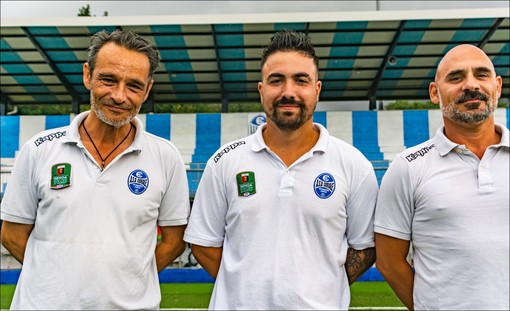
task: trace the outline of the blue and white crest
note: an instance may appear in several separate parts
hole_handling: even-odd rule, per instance
[[[146,191],[149,185],[149,179],[147,173],[146,174],[143,170],[137,169],[136,169],[129,174],[127,182],[129,190],[135,195],[139,195]]]
[[[259,114],[252,118],[249,124],[249,131],[248,129],[249,134],[251,134],[255,133],[259,126],[267,122],[265,115]]]
[[[331,174],[327,173],[321,173],[321,174],[317,176],[314,182],[314,191],[317,196],[322,199],[326,199],[330,197],[334,192],[335,190],[336,184],[335,180]]]

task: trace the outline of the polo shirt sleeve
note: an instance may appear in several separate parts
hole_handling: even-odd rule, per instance
[[[198,187],[191,212],[189,223],[185,232],[184,239],[186,242],[207,247],[222,247],[225,234],[227,206],[226,193],[222,181],[218,178],[209,162],[206,167]]]
[[[172,146],[172,152],[167,159],[175,159],[172,161],[166,160],[171,164],[167,166],[167,175],[169,179],[167,183],[167,188],[162,200],[160,208],[160,213],[158,219],[158,225],[163,226],[177,226],[187,224],[190,209],[188,184],[185,167],[182,159],[177,149],[173,144]]]
[[[411,236],[411,229],[414,212],[413,196],[411,175],[409,171],[409,167],[401,157],[396,157],[391,164],[384,176],[381,185],[376,209],[374,225],[375,232],[404,240],[410,240]]]
[[[36,164],[32,153],[33,151],[27,143],[21,149],[15,161],[13,169],[9,178],[5,193],[2,200],[1,213],[1,219],[10,222],[25,224],[34,224],[37,212],[38,203],[37,192],[36,178],[34,177]]]
[[[373,224],[374,211],[377,199],[378,189],[377,180],[372,165],[366,160],[358,162],[358,169],[354,171],[352,185],[352,191],[347,203],[346,209],[347,213],[347,226],[346,235],[349,246],[354,249],[359,250],[375,246]]]

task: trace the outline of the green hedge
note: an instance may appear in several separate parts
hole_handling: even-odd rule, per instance
[[[430,101],[424,102],[416,101],[398,100],[394,102],[389,104],[385,107],[385,110],[400,110],[419,109],[439,109],[439,105],[434,104]]]
[[[185,104],[159,104],[155,106],[155,113],[221,113],[221,104],[209,103],[195,104],[187,103]],[[35,104],[31,105],[19,105],[17,115],[66,115],[71,114],[71,105],[51,104]],[[436,105],[429,101],[418,101],[398,100],[385,106],[385,110],[435,109],[439,109],[439,105]],[[263,110],[261,103],[230,103],[228,107],[229,112],[262,112]],[[498,108],[505,108],[509,106],[506,98],[498,103]],[[90,105],[80,105],[80,111],[85,111],[90,109]],[[146,109],[146,105],[142,105],[140,113],[147,113]],[[12,110],[9,104],[8,111]]]
[[[385,110],[401,110],[424,109],[440,109],[439,105],[434,104],[430,101],[424,101],[426,102],[418,101],[397,100],[397,101],[388,104],[385,108]],[[506,101],[501,100],[498,104],[498,108],[505,108],[508,106]]]

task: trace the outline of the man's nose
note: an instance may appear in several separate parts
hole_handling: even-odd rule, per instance
[[[118,84],[112,91],[111,95],[112,101],[113,99],[115,103],[123,103],[125,102],[127,97],[126,92],[126,87],[121,84]]]
[[[293,82],[292,81],[288,81],[283,84],[282,94],[280,95],[285,98],[292,99],[296,98],[296,88]]]
[[[477,92],[480,88],[480,82],[473,74],[469,74],[465,77],[462,89],[463,91],[467,90],[474,91],[476,90]]]

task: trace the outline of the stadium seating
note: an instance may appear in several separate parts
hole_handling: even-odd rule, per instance
[[[326,126],[331,134],[357,147],[373,164],[377,176],[380,181],[389,163],[396,155],[407,147],[415,145],[432,137],[442,122],[440,110],[410,110],[408,111],[338,111],[318,112],[314,113],[314,121]],[[250,122],[261,113],[241,113],[213,114],[141,114],[140,118],[144,124],[147,131],[155,135],[171,140],[178,148],[187,166],[191,196],[195,191],[205,162],[220,146],[230,141],[244,137],[253,131]],[[3,193],[16,152],[27,140],[41,130],[68,125],[73,117],[68,115],[46,116],[1,116],[1,139],[0,143],[2,170],[2,184],[0,198]],[[510,127],[510,108],[497,108],[496,113],[496,121]]]

